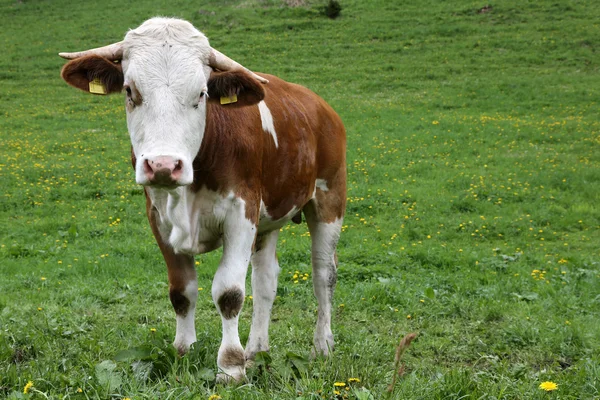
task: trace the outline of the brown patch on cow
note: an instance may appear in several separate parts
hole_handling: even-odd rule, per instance
[[[240,366],[245,366],[245,355],[243,350],[234,348],[227,348],[219,358],[220,363],[220,367],[225,368]]]
[[[261,83],[244,71],[239,70],[234,71],[220,72],[212,72],[207,84],[208,88],[209,101],[214,102],[220,102],[221,97],[226,97],[230,98],[237,95],[237,101],[223,106],[228,108],[252,105],[256,104],[265,98],[265,93]]]
[[[103,57],[95,55],[89,55],[71,61],[62,67],[61,76],[69,85],[89,93],[89,83],[95,79],[99,79],[103,84],[108,94],[122,92],[124,77],[121,64],[113,62]]]
[[[222,316],[226,319],[231,319],[236,317],[240,311],[243,304],[244,298],[242,291],[238,288],[231,288],[224,291],[220,296],[217,301],[218,306]]]
[[[271,145],[265,147],[262,159],[263,181],[264,186],[262,199],[274,221],[283,217],[295,206],[300,209],[313,197],[315,182],[317,178],[325,179],[329,185],[328,197],[333,198],[326,216],[322,216],[324,222],[330,222],[343,215],[345,204],[345,171],[346,167],[345,154],[346,139],[344,126],[340,118],[326,102],[308,89],[298,85],[287,83],[274,76],[264,76],[269,80],[269,84],[264,86],[266,93],[265,102],[271,112],[275,129],[278,133],[278,148]]]
[[[328,181],[329,190],[325,192],[317,190],[317,196],[322,197],[318,203],[320,221],[331,222],[343,216],[346,199],[346,187],[345,130],[339,117],[322,99],[306,88],[285,82],[275,76],[260,74],[269,80],[269,84],[264,85],[247,76],[265,93],[264,100],[272,115],[275,130],[282,133],[278,138],[278,148],[274,144],[272,138],[263,131],[259,110],[257,106],[232,108],[228,105],[222,106],[216,102],[219,93],[212,93],[213,99],[207,105],[206,129],[201,148],[193,163],[194,179],[191,189],[198,192],[202,187],[226,195],[233,190],[236,196],[244,200],[246,205],[246,218],[257,224],[260,216],[260,204],[262,199],[273,221],[284,218],[294,207],[301,210],[312,197],[316,178]],[[225,73],[215,73],[210,76],[215,79],[213,89],[223,84],[222,91],[228,91]]]
[[[205,187],[209,190],[217,192],[225,196],[233,190],[236,196],[244,200],[246,218],[257,225],[260,211],[262,168],[261,160],[262,152],[262,144],[260,140],[262,131],[258,107],[244,107],[232,108],[209,102],[207,106],[207,113],[205,135],[199,152],[193,162],[194,178],[191,188],[195,192]]]
[[[184,294],[180,291],[176,289],[171,289],[169,294],[171,302],[175,311],[177,315],[184,317],[187,315],[189,308],[190,302]]]

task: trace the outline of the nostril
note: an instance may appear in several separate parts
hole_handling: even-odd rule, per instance
[[[176,161],[174,171],[178,171],[182,170],[183,166],[183,164],[181,160],[177,160],[179,161]]]
[[[144,164],[143,165],[145,173],[153,173],[153,169],[150,165],[148,159],[144,160]]]

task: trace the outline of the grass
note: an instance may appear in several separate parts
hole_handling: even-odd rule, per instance
[[[599,55],[598,5],[592,2],[503,1],[482,14],[483,2],[342,1],[342,15],[333,21],[320,13],[324,2],[308,1],[298,8],[276,0],[182,2],[50,2],[1,0],[0,119],[1,147],[0,318],[0,397],[85,399],[206,398],[217,393],[223,399],[385,399],[585,399],[600,397],[600,297],[600,208],[600,125],[598,119]],[[272,73],[314,89],[340,113],[348,130],[349,201],[339,252],[340,265],[334,324],[337,346],[331,359],[308,360],[317,309],[311,290],[308,235],[305,225],[284,227],[278,251],[282,271],[271,331],[272,350],[249,373],[249,384],[237,388],[214,384],[221,325],[209,293],[220,252],[197,257],[200,291],[197,316],[198,342],[187,357],[177,358],[170,347],[176,325],[168,297],[165,268],[144,216],[142,189],[134,184],[121,96],[89,97],[66,86],[58,76],[63,63],[55,53],[94,47],[121,39],[126,30],[159,13],[186,18],[207,34],[213,46],[256,71]],[[419,334],[403,356],[404,372],[390,395],[386,390],[395,372],[394,355],[401,338],[411,331]],[[253,302],[248,297],[240,319],[242,342],[247,339]],[[546,380],[558,383],[558,390],[546,393],[537,387]],[[27,395],[22,392],[28,381],[34,382]]]

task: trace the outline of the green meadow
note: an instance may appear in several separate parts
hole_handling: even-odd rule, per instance
[[[592,1],[472,1],[341,0],[341,16],[329,20],[322,11],[325,0],[128,1],[0,0],[0,223],[0,398],[17,399],[457,399],[600,399],[600,3]],[[145,217],[143,189],[135,184],[122,96],[92,96],[68,87],[58,75],[64,62],[56,53],[91,48],[121,40],[126,31],[156,14],[186,18],[209,37],[212,46],[255,71],[267,72],[311,88],[332,105],[346,123],[348,142],[348,206],[338,253],[340,262],[333,325],[337,348],[329,359],[309,358],[317,311],[311,283],[310,240],[305,224],[284,227],[277,252],[282,269],[271,325],[271,353],[260,354],[244,385],[224,386],[214,382],[221,327],[209,290],[221,251],[198,256],[199,295],[196,319],[198,341],[187,356],[177,357],[171,345],[175,332],[175,315],[169,302],[166,269]],[[247,341],[253,301],[247,296],[240,320],[241,342]],[[418,334],[396,366],[393,358],[400,341],[408,333]],[[544,381],[558,384],[551,392],[539,388]]]

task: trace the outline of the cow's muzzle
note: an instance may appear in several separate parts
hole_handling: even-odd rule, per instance
[[[169,156],[156,156],[158,157],[148,158],[143,161],[144,174],[147,179],[147,184],[150,186],[157,186],[172,187],[182,185],[180,181],[183,173],[183,161]]]

